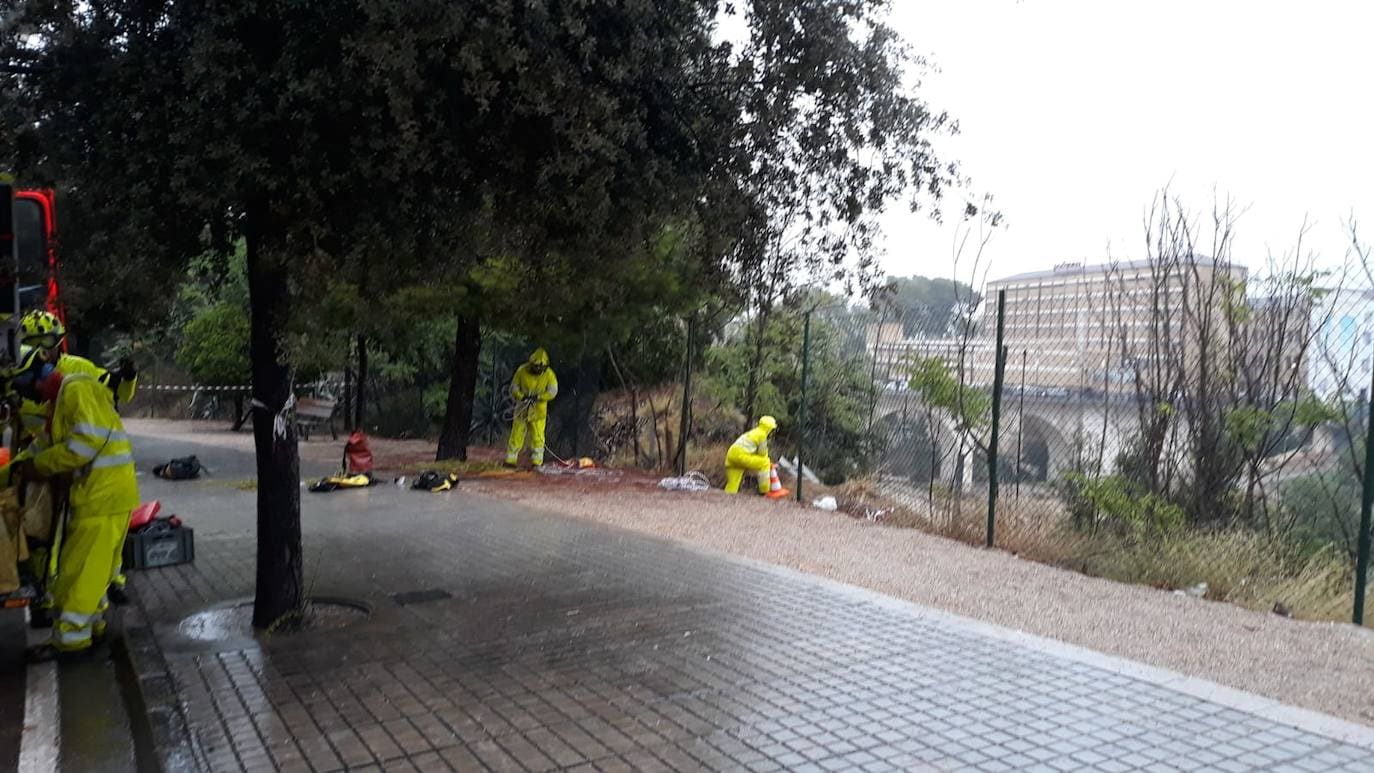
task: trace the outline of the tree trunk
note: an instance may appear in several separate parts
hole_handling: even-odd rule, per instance
[[[235,432],[239,432],[250,417],[250,412],[245,411],[243,398],[241,393],[236,393],[233,397],[234,408],[235,412],[235,420],[231,430]]]
[[[367,394],[368,368],[367,338],[360,334],[357,338],[358,360],[358,369],[355,402],[356,413],[354,419],[354,429],[362,430],[364,426],[366,398]]]
[[[343,401],[343,414],[346,424],[353,415],[353,396],[352,373],[353,364],[352,360],[351,341],[346,347],[344,368]]]
[[[256,199],[250,203],[246,215],[247,270],[250,299],[250,351],[253,403],[253,421],[257,475],[257,567],[253,625],[259,629],[290,622],[298,617],[304,606],[303,556],[301,538],[298,449],[294,423],[293,374],[278,343],[278,332],[284,329],[290,305],[287,276],[279,230],[268,221],[272,216],[266,199]]]
[[[633,434],[633,446],[635,462],[635,467],[640,467],[641,463],[640,429],[638,421],[638,398],[637,389],[631,388],[631,407]]]
[[[458,319],[450,383],[445,412],[445,417],[436,455],[436,462],[451,459],[466,460],[471,428],[476,385],[480,367],[481,332],[479,319],[474,315],[459,315]],[[493,389],[500,387],[493,377]]]

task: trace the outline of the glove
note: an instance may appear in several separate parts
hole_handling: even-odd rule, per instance
[[[131,358],[126,356],[120,359],[118,365],[118,374],[123,381],[130,381],[136,378],[137,374],[137,370],[134,362]]]

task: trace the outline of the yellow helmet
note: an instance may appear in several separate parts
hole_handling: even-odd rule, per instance
[[[40,309],[35,309],[25,314],[20,321],[21,332],[20,339],[22,344],[48,349],[56,348],[65,336],[65,327],[59,318],[50,312]]]
[[[534,349],[528,360],[529,364],[547,366],[551,363],[547,352],[543,347]]]
[[[758,425],[761,428],[769,432],[775,431],[778,425],[776,419],[770,415],[765,415],[760,418]]]

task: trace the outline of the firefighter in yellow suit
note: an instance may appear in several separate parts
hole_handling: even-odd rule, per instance
[[[767,444],[768,438],[777,427],[777,423],[774,417],[766,415],[761,417],[756,427],[744,433],[730,446],[725,459],[726,482],[724,490],[729,493],[738,493],[743,476],[746,472],[753,473],[757,477],[759,494],[769,494],[771,461]]]
[[[11,375],[11,387],[25,398],[52,405],[47,446],[22,453],[12,466],[21,479],[48,479],[58,476],[71,476],[69,519],[54,535],[54,546],[49,567],[48,590],[56,619],[50,641],[27,650],[29,660],[42,661],[86,652],[104,632],[103,614],[109,605],[105,594],[121,552],[131,512],[139,502],[132,447],[115,408],[111,391],[93,377],[82,374],[64,376],[34,350]]]
[[[44,310],[32,310],[23,316],[20,323],[20,344],[38,349],[43,360],[54,365],[57,372],[67,375],[82,374],[90,376],[108,387],[113,393],[117,408],[133,400],[137,385],[137,372],[132,360],[124,358],[116,371],[108,371],[85,358],[63,352],[60,347],[66,335],[64,325],[56,315]],[[27,399],[21,406],[21,419],[25,432],[31,437],[39,436],[46,422],[47,408]]]
[[[137,370],[131,359],[124,357],[116,371],[109,371],[82,357],[63,352],[60,347],[66,335],[65,326],[57,316],[45,310],[36,309],[26,313],[20,321],[20,340],[22,345],[37,348],[43,361],[53,364],[57,372],[67,375],[83,374],[92,377],[109,388],[114,397],[116,409],[133,400],[137,385]],[[24,400],[20,407],[20,416],[25,435],[39,441],[40,447],[46,445],[45,426],[49,407],[29,400]],[[119,560],[113,570],[111,581],[111,600],[118,604],[126,603],[125,586],[127,581]],[[33,557],[38,560],[46,559],[46,551],[38,550]],[[35,615],[35,620],[40,619],[41,615]]]
[[[537,348],[530,356],[526,363],[517,368],[511,383],[511,395],[517,401],[505,462],[507,466],[515,466],[523,449],[528,432],[531,451],[531,461],[534,466],[542,466],[545,449],[545,431],[548,402],[556,397],[558,390],[557,378],[549,365],[549,356],[543,348]]]

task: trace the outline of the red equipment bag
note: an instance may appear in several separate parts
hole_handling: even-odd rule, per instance
[[[344,467],[348,475],[354,475],[371,472],[373,468],[373,455],[369,448],[366,434],[359,430],[355,430],[350,435],[344,450]]]
[[[130,530],[132,531],[141,528],[154,520],[160,511],[160,502],[156,500],[142,504],[132,512],[130,520]]]

